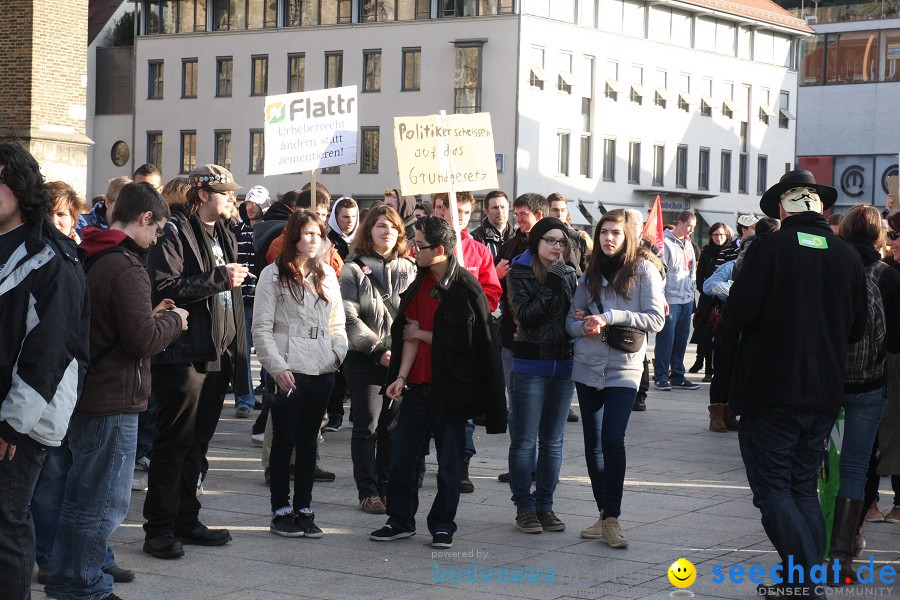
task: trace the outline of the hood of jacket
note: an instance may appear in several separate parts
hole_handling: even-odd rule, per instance
[[[862,259],[864,266],[868,267],[870,265],[882,259],[881,256],[875,248],[872,242],[864,237],[852,236],[846,240],[858,251]]]
[[[353,243],[355,235],[359,227],[359,218],[357,218],[353,228],[349,234],[344,234],[337,222],[336,210],[332,210],[328,220],[328,227],[345,241],[349,245]],[[354,207],[358,208],[358,204],[351,198],[345,197],[341,200],[348,200],[352,202]]]
[[[528,248],[522,253],[513,259],[512,264],[515,265],[520,265],[530,267],[532,264],[532,259],[533,257],[530,250]]]
[[[121,244],[130,237],[123,231],[111,229],[100,229],[96,227],[85,227],[82,231],[82,242],[81,247],[85,250],[88,259],[102,252]]]
[[[285,204],[284,202],[278,201],[269,208],[263,216],[263,221],[274,221],[272,220],[286,221],[294,211],[295,209]]]

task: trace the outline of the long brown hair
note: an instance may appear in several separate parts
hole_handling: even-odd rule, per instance
[[[322,254],[326,235],[325,226],[314,212],[307,209],[297,209],[291,214],[284,231],[284,238],[281,252],[276,261],[279,282],[290,290],[291,294],[298,303],[302,303],[305,295],[305,290],[301,268],[296,245],[306,224],[311,222],[316,224],[323,240],[323,245],[318,254],[305,261],[311,272],[313,286],[318,296],[318,300],[328,301],[329,299],[324,292],[324,286],[325,272],[323,267]]]
[[[381,202],[372,206],[368,211],[358,227],[354,242],[353,251],[361,255],[372,256],[377,253],[374,247],[371,231],[379,218],[383,216],[398,232],[397,242],[392,250],[399,257],[405,257],[409,255],[404,225],[400,215],[391,207]]]
[[[599,237],[604,223],[614,223],[622,227],[625,239],[622,248],[616,256],[620,257],[622,263],[611,284],[616,293],[627,299],[636,279],[639,260],[642,258],[639,252],[639,241],[633,219],[624,209],[615,209],[604,214],[596,226],[594,238],[594,247],[585,278],[591,296],[596,299],[600,297],[601,284],[603,279],[602,267],[605,257]]]
[[[840,224],[840,236],[846,239],[853,237],[862,237],[869,240],[879,250],[883,247],[885,240],[885,234],[883,228],[881,215],[876,207],[869,205],[856,205],[846,214]]]

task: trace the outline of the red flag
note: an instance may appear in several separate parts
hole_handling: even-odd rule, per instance
[[[664,244],[663,239],[664,226],[660,200],[660,196],[657,195],[643,228],[642,233],[642,237],[653,243],[662,250]]]

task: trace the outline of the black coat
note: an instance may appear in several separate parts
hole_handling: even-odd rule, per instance
[[[509,307],[516,324],[513,357],[534,360],[564,360],[573,358],[573,341],[567,334],[565,328],[566,317],[569,311],[577,282],[574,268],[566,264],[566,271],[561,291],[541,284],[535,277],[531,265],[517,260],[510,269],[508,276]]]
[[[861,340],[866,325],[866,289],[862,259],[852,246],[834,234],[821,214],[806,211],[785,219],[779,231],[757,239],[748,249],[725,306],[724,315],[726,322],[741,332],[730,389],[730,404],[736,414],[748,414],[776,407],[792,406],[836,416],[842,401],[849,343]],[[802,244],[805,236],[813,236],[819,247]]]
[[[702,293],[703,282],[714,273],[716,266],[716,259],[725,245],[716,245],[711,242],[700,252],[697,264],[697,288],[700,293],[693,319],[694,330],[690,342],[698,344],[712,344],[712,333],[709,328],[708,324],[710,312],[721,303],[715,297]]]
[[[437,404],[445,420],[463,420],[485,415],[487,433],[506,433],[506,405],[504,376],[497,343],[491,325],[490,312],[485,295],[477,279],[459,266],[455,258],[451,257],[448,270],[430,293],[440,303],[435,314],[432,341],[432,374],[431,397]],[[399,372],[403,351],[403,329],[406,323],[404,312],[418,291],[427,268],[419,268],[416,279],[401,295],[400,307],[391,328],[392,350],[387,382],[395,381]]]

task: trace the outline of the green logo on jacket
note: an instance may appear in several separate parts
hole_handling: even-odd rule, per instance
[[[798,239],[798,243],[803,246],[815,249],[827,249],[828,247],[827,241],[824,237],[801,232],[797,232]]]

